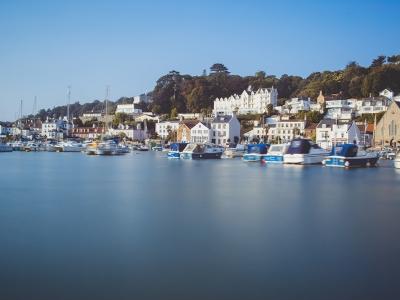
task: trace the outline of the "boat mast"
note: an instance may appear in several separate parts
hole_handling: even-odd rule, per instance
[[[70,122],[70,106],[71,90],[71,86],[68,86],[67,89],[67,136],[69,136]]]
[[[105,133],[109,132],[108,131],[108,103],[109,91],[110,87],[108,84],[106,87],[105,104]]]

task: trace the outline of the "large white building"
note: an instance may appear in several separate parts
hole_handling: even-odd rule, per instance
[[[159,122],[155,124],[155,131],[160,138],[165,139],[166,139],[170,132],[177,132],[179,125],[179,121],[165,121],[163,122]]]
[[[212,130],[210,125],[200,122],[198,122],[195,126],[191,128],[191,134],[190,132],[191,138],[191,142],[194,143],[202,143],[211,142],[212,136]]]
[[[42,126],[40,134],[43,136],[47,137],[49,139],[62,139],[63,135],[68,133],[68,130],[71,130],[73,126],[68,122],[64,119],[52,120],[47,119],[46,121],[42,123]]]
[[[357,105],[357,115],[367,114],[374,113],[372,114],[383,112],[387,110],[390,103],[390,99],[383,97],[372,97],[368,98],[357,100],[356,107]]]
[[[212,137],[211,142],[218,145],[224,145],[227,143],[235,143],[240,141],[240,123],[235,115],[231,115],[218,116],[214,118],[211,124],[212,132]]]
[[[255,92],[250,89],[243,91],[241,95],[236,95],[236,94],[226,98],[217,98],[214,102],[214,111],[213,109],[214,116],[221,115],[230,115],[236,111],[238,115],[242,114],[261,114],[267,112],[267,107],[270,103],[274,108],[277,104],[278,93],[277,89],[273,88],[263,88],[259,89]]]
[[[135,108],[135,104],[133,103],[131,104],[121,104],[117,105],[116,112],[117,113],[122,113],[131,115],[135,114],[139,114],[143,112],[141,111],[143,110]]]
[[[335,144],[352,143],[361,144],[363,141],[361,133],[358,127],[354,121],[349,121],[341,122],[337,120],[329,119],[321,120],[316,129],[316,142],[320,147],[325,149],[329,149]]]
[[[278,140],[280,142],[289,142],[294,138],[304,134],[306,125],[306,120],[281,120],[273,124],[268,125],[269,128],[267,133],[268,139],[270,142]]]
[[[146,130],[141,129],[141,127],[139,123],[136,128],[132,127],[132,126],[120,124],[117,129],[110,128],[108,131],[109,134],[113,136],[119,136],[123,134],[128,138],[134,140],[143,141],[148,138],[148,134]]]

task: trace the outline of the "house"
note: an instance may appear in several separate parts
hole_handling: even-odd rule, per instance
[[[331,99],[329,100],[325,100],[325,106],[327,111],[325,117],[325,118],[329,119],[350,120],[354,117],[357,109],[357,99]]]
[[[390,100],[393,100],[394,94],[394,92],[390,89],[387,88],[387,89],[382,90],[379,94],[379,96],[381,96],[385,97]]]
[[[140,94],[142,95],[134,96],[134,99],[133,103],[135,104],[144,103],[148,103],[152,102],[152,98],[149,95],[145,94]]]
[[[243,91],[241,95],[236,94],[226,98],[219,98],[215,99],[214,103],[213,116],[224,115],[230,115],[236,111],[238,115],[249,114],[261,114],[267,112],[267,107],[270,103],[274,108],[277,104],[278,91],[274,87],[270,88],[261,88],[256,91],[252,91],[251,87],[249,87],[248,90]]]
[[[159,122],[159,116],[156,115],[151,112],[142,112],[140,115],[134,118],[135,122],[141,122],[148,121]]]
[[[73,136],[78,137],[82,139],[95,139],[105,134],[105,128],[103,127],[97,127],[94,125],[91,127],[76,127],[72,129],[72,132]]]
[[[240,123],[235,114],[230,115],[222,115],[218,116],[213,119],[211,124],[212,132],[212,140],[211,138],[212,143],[219,145],[224,145],[227,143],[238,143],[240,140]]]
[[[307,124],[304,130],[304,137],[315,141],[316,137],[316,129],[318,125],[318,123],[310,123],[308,124]]]
[[[191,128],[191,139],[190,139],[192,143],[207,143],[211,142],[212,136],[212,130],[210,124],[207,124],[202,122],[198,122],[195,126]]]
[[[160,138],[162,139],[166,139],[170,133],[171,132],[177,132],[180,123],[178,122],[180,121],[162,121],[164,122],[159,122],[155,124],[155,131]]]
[[[326,101],[333,100],[338,100],[342,98],[342,94],[341,93],[328,95],[324,96],[322,90],[321,90],[317,98],[317,103],[323,106]]]
[[[133,103],[131,104],[121,104],[117,105],[117,107],[115,113],[122,113],[130,115],[136,115],[142,113],[142,110],[137,108],[135,108],[135,104]]]
[[[108,129],[108,133],[113,136],[119,136],[123,135],[127,138],[132,140],[143,141],[148,138],[148,134],[146,130],[142,130],[140,124],[137,124],[136,129],[132,126],[127,125],[119,124],[117,128],[116,129],[112,128]]]
[[[335,144],[353,143],[359,145],[363,143],[362,135],[359,128],[354,121],[342,121],[331,119],[322,119],[319,123],[316,129],[316,142],[320,147],[325,149],[329,149]]]
[[[386,98],[382,96],[380,97],[374,97],[364,98],[359,100],[358,99],[356,104],[357,110],[357,115],[367,114],[371,114],[380,113],[386,111],[390,102],[391,101],[387,98]]]
[[[266,141],[267,139],[267,128],[263,126],[254,126],[253,129],[243,134],[243,136],[245,140],[250,142],[254,140],[255,140],[262,141],[260,140]]]
[[[180,142],[184,142],[189,143],[191,140],[191,129],[199,122],[196,120],[184,120],[179,123],[179,124],[177,132],[177,141]]]
[[[268,136],[268,141],[289,142],[294,138],[299,136],[304,135],[304,133],[306,122],[305,120],[295,120],[285,119],[281,118],[274,126],[269,125],[267,136]]]
[[[400,102],[392,101],[385,113],[379,121],[376,126],[375,132],[374,141],[375,146],[390,146],[395,147],[400,145]]]
[[[41,135],[48,138],[49,139],[54,139],[58,140],[63,138],[63,135],[67,135],[69,133],[73,126],[65,118],[63,119],[59,118],[61,119],[51,121],[48,119],[44,122],[42,124],[41,131]]]
[[[284,107],[283,105],[282,113],[296,114],[297,113],[301,111],[309,111],[310,109],[311,99],[309,98],[303,97],[299,97],[297,98],[293,98],[289,100],[286,101]]]
[[[370,147],[374,144],[373,143],[374,123],[368,123],[364,122],[366,123],[357,123],[357,125],[360,131],[361,135],[361,144],[362,144],[366,147]]]

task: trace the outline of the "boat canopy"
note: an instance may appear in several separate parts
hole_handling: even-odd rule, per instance
[[[250,153],[255,153],[266,154],[268,150],[269,144],[248,144],[247,148],[247,152]]]
[[[170,150],[172,151],[176,151],[181,152],[186,148],[187,144],[188,143],[172,143],[170,146]]]
[[[337,145],[333,147],[332,148],[330,156],[331,155],[341,156],[346,157],[353,157],[357,156],[358,146],[354,144],[340,144],[342,145]]]
[[[307,154],[309,153],[311,148],[320,148],[315,144],[313,144],[309,141],[311,140],[303,139],[293,139],[291,142],[287,152],[289,154]]]

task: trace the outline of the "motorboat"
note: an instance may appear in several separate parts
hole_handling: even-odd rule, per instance
[[[287,144],[272,144],[268,150],[268,152],[263,158],[265,162],[270,163],[283,163],[284,161],[284,156],[286,153],[289,147],[289,145]]]
[[[226,149],[225,148],[224,155],[225,157],[230,158],[243,157],[244,153],[245,153],[246,149],[245,145],[241,144],[236,144],[238,145],[229,145],[231,146]]]
[[[8,144],[6,144],[0,143],[0,152],[12,152],[13,150],[12,146]]]
[[[13,151],[23,151],[24,149],[24,143],[21,141],[16,141],[12,143],[11,144],[12,149],[13,147]]]
[[[149,147],[145,145],[140,145],[137,147],[137,151],[149,151]]]
[[[309,164],[321,164],[324,159],[329,155],[329,152],[321,148],[316,144],[310,140],[301,138],[297,138],[292,140],[290,144],[286,154],[284,154],[284,164],[302,164],[304,165]]]
[[[117,155],[118,153],[118,147],[116,142],[112,140],[107,140],[109,141],[102,142],[99,144],[98,144],[96,152],[97,155],[106,155],[104,156]]]
[[[187,145],[187,143],[173,143],[170,145],[170,149],[167,155],[168,158],[175,159],[179,159],[182,152],[186,147]]]
[[[398,169],[400,169],[400,152],[398,152],[394,160],[394,167]]]
[[[117,153],[117,155],[121,155],[125,154],[130,153],[130,148],[127,146],[122,144],[118,144],[117,149],[116,155]]]
[[[369,167],[376,166],[379,157],[377,153],[367,152],[363,150],[360,150],[358,146],[354,144],[341,144],[333,147],[331,152],[329,156],[323,161],[323,164],[330,167],[344,167],[348,168],[353,167]]]
[[[220,159],[222,155],[223,151],[223,149],[213,144],[201,144],[191,143],[186,146],[182,152],[181,151],[180,157],[184,159]]]
[[[247,151],[243,156],[243,161],[248,162],[258,162],[262,160],[267,153],[268,151],[269,146],[270,145],[261,143],[259,144],[248,144],[247,147]]]
[[[152,150],[155,151],[162,151],[163,149],[161,145],[156,145],[152,147]]]
[[[33,142],[29,142],[24,146],[23,150],[26,152],[35,152],[40,150],[40,148],[38,144]]]
[[[84,149],[82,144],[74,141],[65,141],[67,142],[62,142],[54,146],[55,151],[58,152],[82,152],[83,150]]]
[[[87,143],[85,151],[87,155],[97,155],[97,149],[98,145],[97,142],[94,141],[90,143]]]

